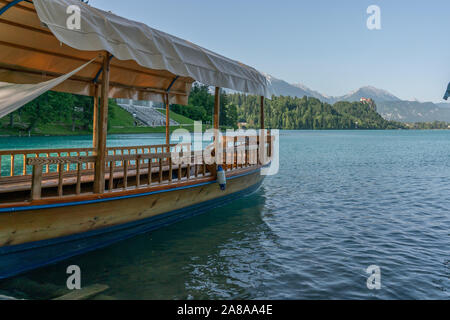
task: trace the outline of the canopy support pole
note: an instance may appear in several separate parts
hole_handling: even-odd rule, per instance
[[[266,161],[266,156],[265,145],[266,141],[265,136],[265,123],[264,102],[264,96],[261,96],[260,105],[260,130],[259,143],[258,142],[259,147],[258,149],[259,154],[259,158],[258,156],[261,165],[264,165]]]
[[[165,95],[166,114],[166,138],[167,152],[170,152],[170,112],[169,95],[167,92]]]
[[[162,97],[165,99],[166,109],[166,136],[167,152],[170,152],[170,108],[169,97],[169,93],[176,81],[178,80],[179,76],[176,76],[172,81],[166,91],[166,94]]]
[[[214,114],[214,129],[219,130],[219,126],[220,118],[219,114],[220,112],[220,89],[221,88],[217,87],[215,89],[215,95]]]
[[[98,127],[98,144],[95,150],[96,159],[95,166],[94,193],[102,194],[105,190],[105,172],[106,144],[107,135],[108,113],[109,90],[110,70],[110,54],[106,52],[103,59],[103,73],[101,85],[101,92],[99,116]]]
[[[98,110],[99,104],[99,99],[98,95],[99,87],[97,83],[94,86],[94,91],[93,118],[93,149],[97,151],[98,141],[98,116],[99,108]]]
[[[219,143],[220,113],[220,87],[215,87],[215,92],[214,113],[214,135],[215,149],[215,153],[216,157],[220,157],[221,153],[220,151],[219,153]],[[218,159],[216,159],[216,163],[218,163]]]
[[[260,109],[260,129],[263,130],[265,129],[265,122],[264,105],[264,96],[261,96]]]

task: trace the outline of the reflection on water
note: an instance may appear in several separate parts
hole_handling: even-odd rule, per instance
[[[66,269],[71,263],[81,266],[83,286],[96,283],[109,285],[110,289],[96,298],[133,299],[238,299],[351,299],[383,298],[390,299],[448,299],[450,286],[450,213],[450,131],[445,131],[286,131],[281,133],[280,174],[266,179],[261,189],[255,194],[204,214],[176,224],[58,264],[0,283],[0,293],[27,298],[51,298],[65,293]],[[381,267],[381,291],[371,291],[366,288],[366,267],[374,264]],[[143,137],[126,138],[130,145],[155,143]],[[118,135],[117,144],[124,143]]]

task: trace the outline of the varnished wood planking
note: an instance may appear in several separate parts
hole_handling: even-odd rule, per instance
[[[221,191],[216,183],[196,187],[133,198],[59,208],[53,208],[12,213],[0,213],[0,246],[13,245],[65,236],[95,230],[102,228],[140,220],[193,205],[244,190],[257,183],[263,178],[258,171],[251,174],[233,179],[228,181],[226,192]]]

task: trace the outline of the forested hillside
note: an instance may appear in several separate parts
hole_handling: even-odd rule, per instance
[[[65,134],[73,132],[85,133],[92,130],[93,112],[93,98],[84,96],[49,91],[34,100],[23,107],[7,116],[1,120],[2,128],[2,133],[39,134]],[[119,108],[112,99],[110,100],[109,117],[109,124],[113,123],[116,118],[116,113],[120,112]]]
[[[372,108],[367,104],[356,102],[338,102],[332,105],[311,97],[296,98],[280,96],[265,100],[266,127],[280,129],[388,129],[409,128],[405,124],[385,120]],[[93,98],[54,92],[48,92],[0,121],[3,134],[86,134],[92,130],[93,107]],[[245,123],[247,128],[259,128],[260,106],[260,98],[243,94],[227,94],[221,90],[220,123],[222,127],[237,127],[238,122]],[[195,84],[191,92],[188,106],[172,105],[171,111],[193,120],[198,120],[210,125],[213,121],[214,97],[210,91],[209,87]],[[133,117],[117,106],[114,100],[110,100],[109,117],[109,127],[113,132],[120,133],[119,128],[126,128],[126,133],[137,132],[143,132],[144,128],[132,129],[135,125]]]
[[[92,133],[93,111],[93,97],[88,97],[49,91],[18,110],[0,120],[0,135],[80,135]],[[141,133],[164,132],[165,127],[146,127],[138,125],[132,115],[117,105],[113,99],[110,99],[108,113],[108,133]],[[189,129],[186,125],[192,123],[188,120],[172,112],[171,113],[171,118],[182,123],[184,128]]]
[[[333,105],[322,102],[315,98],[304,97],[300,98],[284,97],[275,97],[271,100],[266,99],[265,105],[266,121],[265,126],[269,128],[286,129],[388,129],[407,128],[404,124],[385,120],[373,109],[367,104],[356,102],[338,102]],[[248,127],[259,128],[260,99],[259,97],[242,94],[227,94],[221,92],[221,107],[220,122],[222,126],[236,127],[237,122],[246,123]],[[211,123],[214,105],[214,98],[207,86],[195,85],[191,93],[188,106],[172,106],[171,109],[192,119]]]
[[[389,129],[406,128],[403,124],[384,120],[380,115],[367,104],[356,102],[338,102],[333,105],[324,103],[317,99],[307,97],[299,98],[285,97],[275,97],[271,100],[266,99],[265,107],[266,113],[266,127],[272,128],[289,129]],[[242,94],[233,94],[228,97],[230,103],[237,105],[238,118],[240,122],[247,122],[251,127],[255,127],[259,126],[259,98]]]

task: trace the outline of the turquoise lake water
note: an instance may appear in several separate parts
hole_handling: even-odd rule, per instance
[[[127,299],[449,299],[450,281],[450,131],[281,131],[280,136],[280,170],[277,176],[267,177],[261,189],[255,194],[204,214],[159,230],[0,283],[0,293],[21,298],[47,299],[66,293],[66,267],[75,264],[82,269],[82,286],[99,283],[111,287],[98,298]],[[87,147],[91,145],[91,137],[0,138],[0,149]],[[145,145],[163,142],[164,135],[117,135],[109,137],[109,145]],[[366,268],[375,264],[381,268],[381,290],[368,290]]]

